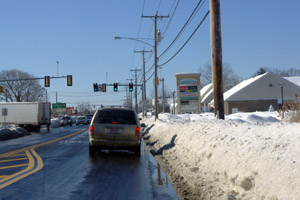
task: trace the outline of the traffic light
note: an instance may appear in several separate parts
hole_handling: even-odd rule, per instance
[[[0,86],[0,93],[3,93],[3,88],[4,87]]]
[[[104,82],[102,85],[102,92],[106,92],[106,84]]]
[[[67,75],[67,86],[72,86],[72,75]]]
[[[116,83],[114,83],[114,90],[115,92],[118,91],[118,84]]]
[[[129,83],[129,91],[132,92],[133,90],[133,83]]]
[[[98,84],[97,83],[93,83],[94,92],[97,92],[98,90]]]
[[[50,76],[45,76],[44,81],[44,86],[46,87],[50,87]]]

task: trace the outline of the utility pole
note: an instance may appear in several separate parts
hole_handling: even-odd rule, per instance
[[[142,70],[140,69],[133,69],[135,70],[131,70],[129,71],[134,71],[135,73],[135,105],[136,113],[138,113],[138,109],[137,96],[137,72]]]
[[[145,71],[145,59],[144,54],[146,53],[153,52],[151,51],[147,51],[144,50],[140,51],[134,51],[134,53],[142,53],[143,65],[143,90],[142,88],[143,94],[143,117],[145,116],[145,112],[146,108],[145,110],[146,96],[146,86]]]
[[[132,110],[132,92],[129,92],[129,97],[130,107]],[[130,81],[131,84],[133,80],[131,77],[131,79],[125,79]]]
[[[210,14],[211,34],[211,38],[212,60],[212,72],[213,80],[214,102],[214,107],[215,105],[214,111],[215,117],[219,118],[220,119],[224,119],[224,105],[223,94],[222,73],[222,51],[221,30],[220,8],[220,0],[210,0]]]
[[[163,113],[165,113],[165,97],[164,84],[164,78],[161,79],[162,85],[162,99],[163,109]]]
[[[155,90],[155,120],[159,119],[158,118],[158,97],[157,78],[157,44],[158,40],[157,29],[157,19],[167,18],[170,16],[158,16],[157,13],[153,16],[143,16],[142,14],[142,18],[149,18],[153,19],[154,23],[154,64],[155,72],[154,70]]]
[[[6,102],[8,102],[8,91],[9,90],[5,89],[5,92],[6,96],[5,94],[6,98]]]

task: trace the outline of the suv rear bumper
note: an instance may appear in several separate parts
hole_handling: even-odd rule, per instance
[[[100,147],[98,148],[105,149],[123,149],[121,148],[127,149],[134,148],[140,145],[140,140],[124,141],[114,141],[106,140],[96,139],[90,138],[89,142],[91,146]]]

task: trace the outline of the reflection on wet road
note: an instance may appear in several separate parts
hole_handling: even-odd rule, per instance
[[[87,126],[80,127],[65,127],[48,134],[35,135],[22,138],[18,138],[11,141],[1,142],[0,167],[0,199],[161,199],[162,196],[168,199],[174,199],[165,194],[158,194],[155,189],[152,179],[153,167],[149,159],[147,150],[143,149],[140,158],[136,157],[135,154],[127,151],[104,151],[91,158],[88,153],[88,139]],[[6,152],[3,148],[10,150]],[[84,131],[78,132],[84,128]]]

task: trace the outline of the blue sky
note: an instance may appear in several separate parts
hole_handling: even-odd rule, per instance
[[[52,76],[57,76],[57,65],[55,61],[59,61],[59,75],[73,75],[73,87],[67,87],[66,79],[51,79],[51,87],[47,89],[50,101],[55,102],[55,93],[58,92],[58,102],[66,102],[68,106],[86,102],[92,104],[117,105],[122,104],[126,94],[125,88],[120,87],[118,92],[113,92],[112,87],[108,87],[106,93],[93,93],[93,82],[102,83],[106,82],[106,72],[108,76],[108,83],[128,83],[133,74],[130,70],[142,67],[142,55],[133,52],[145,49],[150,51],[152,47],[130,40],[114,40],[114,36],[149,38],[153,38],[153,21],[148,18],[141,19],[141,15],[154,15],[157,10],[159,15],[171,15],[178,0],[53,0],[44,1],[36,0],[0,0],[0,70],[19,69],[27,72],[37,77]],[[230,64],[236,74],[245,78],[249,78],[261,67],[284,69],[300,67],[300,11],[300,2],[296,0],[287,1],[271,0],[252,0],[248,1],[233,0],[229,1],[221,1],[221,12],[223,61]],[[195,72],[206,63],[211,61],[210,36],[210,25],[208,17],[184,49],[172,60],[159,70],[159,76],[165,78],[165,86],[170,90],[174,90],[176,86],[174,74],[180,72]],[[158,56],[164,51],[180,30],[199,1],[186,0],[179,2],[176,12],[166,33],[165,28],[170,19],[158,20],[158,27],[165,36],[158,47]],[[159,65],[167,60],[178,50],[191,34],[209,8],[209,1],[206,0],[197,14],[187,28],[167,54],[159,60]],[[146,62],[147,79],[152,73],[153,55],[148,53],[146,57]],[[151,96],[153,90],[152,77],[147,83],[147,97]],[[154,40],[143,40],[152,44]]]

